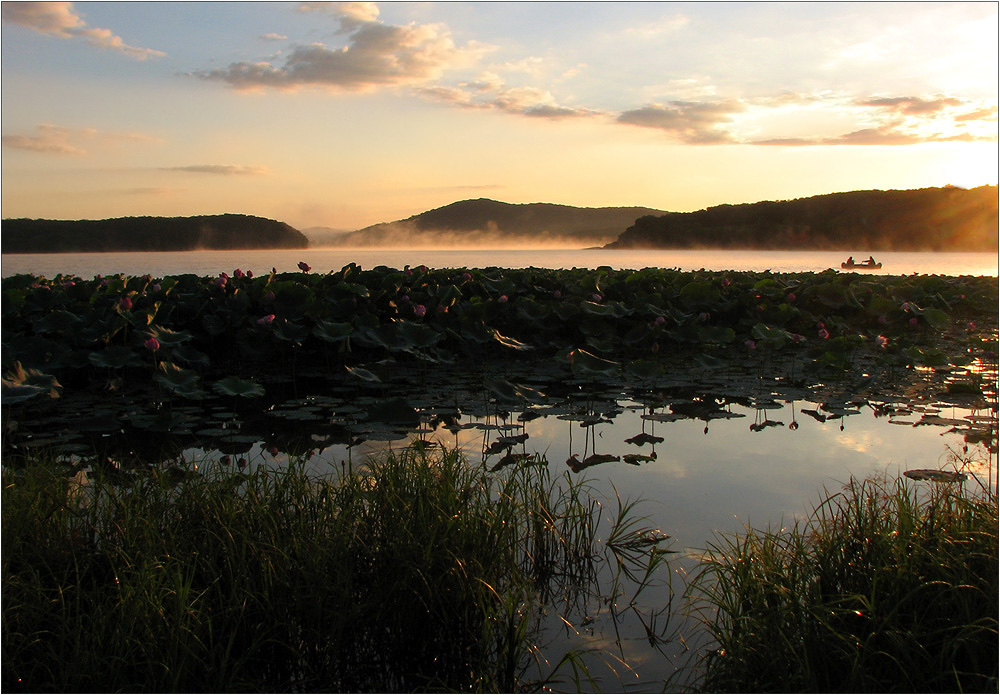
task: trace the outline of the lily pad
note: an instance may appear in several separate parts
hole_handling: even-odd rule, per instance
[[[265,394],[265,388],[256,382],[235,376],[229,376],[216,382],[213,386],[213,390],[223,396],[252,398],[261,396]]]

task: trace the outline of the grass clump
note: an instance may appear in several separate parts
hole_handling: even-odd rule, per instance
[[[825,499],[804,524],[776,532],[751,530],[713,545],[693,583],[693,597],[718,645],[705,658],[702,689],[716,692],[997,692],[998,678],[998,598],[997,499],[993,494],[974,495],[947,483],[920,487],[901,479],[871,478],[851,481],[844,490]]]
[[[535,647],[543,601],[580,595],[593,577],[600,507],[579,481],[552,479],[545,465],[525,466],[495,477],[453,452],[429,455],[409,449],[372,460],[365,470],[327,480],[307,476],[300,466],[242,474],[221,473],[190,476],[180,481],[155,474],[137,476],[127,485],[100,480],[78,488],[45,465],[3,475],[3,691],[315,691],[514,690],[542,684],[527,679],[528,668],[542,661]]]

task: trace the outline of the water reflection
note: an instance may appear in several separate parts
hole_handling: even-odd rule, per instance
[[[364,468],[367,456],[395,447],[457,448],[497,473],[514,466],[541,465],[587,479],[603,499],[639,500],[648,525],[668,535],[679,556],[670,563],[677,572],[691,571],[714,533],[739,531],[745,523],[758,527],[789,525],[852,476],[949,467],[949,458],[970,455],[980,462],[967,472],[992,489],[997,445],[996,366],[988,367],[979,392],[948,388],[964,375],[927,372],[920,379],[878,384],[862,375],[821,382],[784,365],[749,364],[720,370],[681,369],[637,383],[610,378],[578,378],[547,365],[520,363],[490,370],[449,369],[413,370],[382,384],[363,384],[326,374],[305,374],[299,383],[267,382],[267,397],[250,399],[211,397],[198,402],[144,392],[110,392],[96,398],[71,391],[55,403],[36,400],[5,408],[7,423],[18,423],[4,438],[4,462],[9,465],[24,451],[50,450],[80,465],[102,467],[126,477],[137,462],[167,465],[181,475],[212,466],[232,468],[285,465],[291,458],[304,458],[317,475]],[[575,647],[612,643],[642,676],[624,690],[663,681],[683,659],[683,642],[647,643],[645,623],[625,611],[622,624],[608,624],[609,616],[588,625],[556,625],[551,654]],[[672,598],[668,588],[644,595],[643,616],[664,610]],[[694,647],[693,627],[673,624]]]

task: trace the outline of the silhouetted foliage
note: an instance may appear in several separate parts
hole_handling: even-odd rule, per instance
[[[306,248],[308,239],[298,231],[284,223],[260,217],[234,214],[185,217],[134,217],[94,220],[6,219],[2,222],[2,252],[8,253],[143,251],[176,251],[201,249]]]
[[[380,245],[386,243],[413,241],[433,243],[492,243],[500,246],[509,241],[516,243],[570,241],[580,244],[602,244],[616,237],[637,218],[645,215],[662,214],[661,210],[639,207],[585,208],[546,203],[513,204],[483,198],[460,201],[401,220],[373,225],[344,236],[337,243],[354,246]]]
[[[998,247],[998,190],[995,185],[967,190],[955,187],[838,193],[784,201],[767,201],[750,204],[717,206],[693,212],[641,217],[607,248],[730,248],[767,249],[836,249],[869,251],[914,250],[943,251],[996,251]]]

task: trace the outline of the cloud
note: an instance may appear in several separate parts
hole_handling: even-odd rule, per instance
[[[657,22],[652,22],[646,23],[640,26],[627,28],[624,33],[631,38],[637,37],[645,39],[661,37],[666,34],[672,34],[685,27],[690,23],[690,19],[686,16],[679,14],[674,16],[665,18]]]
[[[281,41],[289,39],[285,35],[274,33],[268,33],[257,37],[260,39],[266,41]]]
[[[377,22],[380,12],[375,2],[300,2],[297,9],[301,12],[322,12],[332,14],[339,20],[342,32],[350,32],[367,23]]]
[[[882,98],[873,98],[857,101],[858,105],[862,106],[879,108],[907,115],[920,115],[937,113],[949,107],[961,105],[962,101],[955,98],[924,99],[919,97],[884,97]]]
[[[560,105],[549,91],[534,87],[508,87],[496,73],[490,71],[480,74],[477,80],[453,86],[436,85],[414,88],[413,92],[424,98],[465,108],[490,109],[532,117],[556,119],[595,116],[602,112],[585,108]]]
[[[268,174],[269,170],[265,167],[257,166],[227,165],[217,165],[208,164],[204,165],[191,165],[172,167],[164,167],[160,169],[165,171],[208,174],[229,176],[234,175],[238,176],[249,175],[255,176]]]
[[[866,128],[831,137],[805,138],[781,138],[757,141],[750,144],[758,145],[797,146],[836,146],[840,145],[875,146],[894,146],[909,145],[932,142],[970,142],[986,140],[995,140],[996,136],[990,137],[979,136],[966,132],[956,132],[951,134],[933,133],[926,134],[904,130],[893,124],[879,127]]]
[[[88,154],[88,149],[82,145],[103,147],[114,146],[123,142],[159,142],[159,139],[143,133],[100,131],[94,128],[71,128],[49,124],[41,124],[36,127],[36,135],[2,135],[2,145],[9,148],[42,153],[73,156],[83,156]]]
[[[164,52],[152,49],[136,47],[125,44],[122,38],[105,28],[87,27],[86,23],[75,11],[72,2],[2,2],[2,19],[4,23],[12,24],[31,29],[45,35],[64,39],[81,38],[94,47],[117,51],[138,60],[166,56]]]
[[[68,129],[42,125],[37,127],[38,135],[2,135],[2,145],[9,148],[42,153],[73,156],[82,156],[86,154],[86,150],[69,142],[71,132]]]
[[[294,46],[281,66],[266,61],[233,63],[224,68],[194,73],[203,79],[223,82],[238,90],[258,90],[266,88],[294,90],[304,87],[322,87],[335,91],[358,92],[369,91],[382,87],[423,84],[437,80],[448,70],[472,65],[493,48],[473,41],[461,47],[456,45],[447,26],[440,24],[394,26],[377,21],[377,7],[369,3],[307,3],[299,7],[306,11],[325,11],[333,13],[340,19],[342,28],[350,33],[347,44],[339,49],[319,44]]]
[[[623,112],[617,118],[618,123],[657,129],[667,132],[686,143],[703,145],[732,143],[737,141],[725,127],[731,120],[732,115],[743,111],[747,108],[744,103],[734,100],[712,102],[671,101],[666,104],[655,103],[641,108]]]

